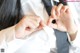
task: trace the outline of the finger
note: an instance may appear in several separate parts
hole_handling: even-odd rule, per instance
[[[55,18],[52,18],[51,15],[47,22],[47,24],[48,26],[51,22],[52,24],[52,20]]]
[[[57,24],[50,23],[52,24],[48,25],[49,26],[52,28],[57,29]]]
[[[30,22],[28,22],[26,26],[26,29],[30,29],[31,30],[37,28],[37,26]]]
[[[43,20],[40,22],[41,26],[45,27],[46,25],[46,24]]]
[[[57,19],[53,18],[50,16],[49,21],[48,19],[47,25],[53,28],[57,28],[56,22],[54,25],[52,22],[52,21]]]
[[[61,10],[61,14],[63,12],[66,12],[69,7],[67,6],[63,6]]]
[[[38,28],[39,30],[46,26],[46,24],[42,19]]]
[[[33,16],[34,21],[38,22],[39,24],[41,22],[41,18],[39,16],[35,16],[34,18]]]
[[[29,22],[35,26],[37,26],[35,27],[39,26],[41,19],[40,17],[36,16],[25,16],[23,20],[22,21],[26,24],[24,25],[28,25],[29,23]]]
[[[63,4],[59,4],[56,10],[56,14],[59,15],[60,15],[61,8],[63,7]]]
[[[33,20],[39,23],[40,23],[41,19],[39,16],[35,16],[31,15],[29,16],[24,16],[24,19],[27,20],[28,19]]]
[[[40,24],[33,20],[27,20],[26,25],[25,23],[25,27],[28,31],[29,28],[29,30],[36,29],[39,25]]]
[[[67,8],[66,13],[70,14],[71,12],[69,8]]]
[[[51,11],[51,15],[54,19],[56,16],[56,10],[57,6],[54,6]]]

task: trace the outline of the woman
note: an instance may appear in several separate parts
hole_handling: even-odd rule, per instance
[[[13,1],[9,0],[4,0],[1,2],[0,13],[0,21],[1,25],[0,26],[1,30],[0,34],[3,35],[3,39],[1,35],[1,39],[0,37],[2,43],[2,40],[4,44],[6,38],[6,42],[10,42],[10,41],[15,39],[14,36],[19,39],[22,38],[23,38],[28,35],[35,31],[36,30],[38,30],[35,28],[41,27],[41,28],[46,25],[46,24],[44,24],[41,18],[43,17],[40,18],[36,16],[25,16],[25,18],[23,14],[27,14],[22,10],[20,3],[20,0],[11,0]],[[52,13],[51,17],[47,22],[47,25],[53,28],[58,29],[64,31],[66,30],[71,36],[70,35],[71,40],[74,40],[77,32],[76,28],[73,21],[70,20],[70,21],[66,18],[68,17],[67,16],[69,17],[70,16],[72,15],[67,15],[68,13],[66,13],[66,12],[68,8],[63,6],[64,5],[60,4],[58,7],[54,7],[52,10]],[[40,53],[43,53],[41,52],[45,53],[49,52],[49,51],[51,47],[49,47],[51,46],[47,47],[49,49],[44,50],[45,48],[46,47],[43,48],[44,51],[40,51]],[[57,23],[56,24],[52,24],[52,20],[55,19],[57,20]],[[66,23],[65,21],[67,20],[63,21],[65,20],[62,18],[64,17],[68,20]],[[53,44],[55,44],[55,37],[54,39],[52,38],[54,41],[54,43],[51,43],[53,47]],[[60,13],[60,11],[63,9],[63,11],[61,11],[65,13]],[[60,16],[61,19],[57,19],[58,17],[59,16]],[[31,14],[32,15],[34,14],[28,13],[27,15]],[[26,2],[31,2],[33,1],[29,1],[29,0]],[[58,12],[57,13],[58,15],[54,15],[57,14],[54,12]],[[32,51],[32,52],[34,51],[32,50],[28,51],[29,52]],[[67,22],[69,21],[70,23],[71,24],[67,23]],[[33,20],[38,20],[36,22]],[[33,5],[29,5],[30,7]],[[36,8],[34,10],[32,7],[33,11],[36,9]],[[30,48],[29,46],[30,50],[33,46]],[[37,14],[36,12],[34,15]],[[28,46],[29,41],[27,44]],[[11,50],[13,51],[17,50],[15,49],[16,50]],[[36,49],[35,50],[34,52],[36,52]],[[24,5],[23,3],[22,7]],[[9,26],[13,26],[13,27],[11,27]],[[10,45],[12,43],[11,41]],[[20,53],[19,51],[21,50],[17,51]],[[34,4],[36,3],[31,3]],[[65,27],[60,27],[63,26]],[[10,28],[9,28],[6,27],[10,27]],[[8,28],[7,29],[6,29],[4,28]],[[39,5],[41,5],[40,3]],[[61,7],[65,7],[63,8]],[[31,12],[33,13],[35,12]],[[12,25],[16,25],[14,26]],[[38,34],[37,32],[36,34]],[[34,47],[36,48],[36,46]],[[28,48],[26,49],[28,50]],[[37,52],[39,53],[39,51]],[[35,6],[36,7],[36,4]],[[57,8],[57,11],[56,10]],[[73,26],[75,27],[72,27]],[[2,30],[3,29],[5,30]],[[71,30],[68,30],[69,29]],[[3,47],[3,44],[2,45]]]
[[[0,43],[0,48],[4,48],[6,50],[4,51],[8,53],[17,52],[15,51],[22,47],[24,47],[23,50],[24,50],[28,53],[32,52],[39,52],[43,53],[50,52],[50,48],[53,47],[55,47],[56,44],[54,43],[56,38],[55,37],[54,35],[53,37],[53,29],[48,27],[47,27],[43,27],[47,25],[45,24],[44,24],[43,20],[38,16],[31,14],[27,15],[29,14],[25,15],[25,13],[22,8],[23,8],[20,4],[22,3],[20,2],[25,0],[20,0],[22,1],[18,0],[1,0],[0,15],[0,24],[1,22],[0,27],[0,31],[1,29],[0,34],[1,34],[0,37],[1,40],[0,41],[1,45]],[[27,36],[31,36],[31,39],[27,38],[24,40],[20,40],[23,39],[26,37],[29,37]],[[35,31],[40,29],[43,28],[44,28],[44,30],[40,30],[39,32],[36,32]],[[50,33],[51,34],[50,36],[48,31],[51,30]],[[26,45],[24,46],[25,41],[26,41]],[[36,46],[35,47],[34,51],[33,50],[34,47],[32,46]],[[51,40],[53,40],[53,43],[51,43]],[[43,35],[43,36],[39,34],[42,33]],[[25,49],[26,47],[27,48],[27,52]],[[20,53],[20,49],[18,52]],[[32,36],[30,35],[31,33],[32,35]],[[37,43],[38,45],[35,44]],[[40,46],[45,46],[43,47]],[[33,33],[34,31],[35,33]],[[46,29],[47,28],[47,31]],[[47,34],[48,32],[48,35]],[[47,38],[48,37],[48,40]],[[38,47],[40,48],[37,48]]]
[[[4,29],[13,26],[18,23],[21,19],[24,20],[24,23],[26,25],[27,23],[25,23],[26,22],[30,23],[30,21],[32,21],[34,25],[33,25],[33,27],[32,27],[32,24],[30,24],[27,26],[28,28],[25,28],[29,30],[29,29],[28,29],[30,27],[32,33],[32,31],[34,31],[32,28],[35,28],[38,27],[39,23],[42,21],[41,20],[38,16],[32,16],[32,15],[31,16],[24,16],[24,15],[22,15],[22,13],[21,13],[22,11],[21,10],[20,0],[12,0],[12,1],[11,0],[0,0],[1,3],[0,3],[0,30],[3,30]],[[30,21],[28,22],[28,20],[27,21],[23,19],[30,19]],[[16,26],[15,28],[19,28]],[[22,19],[22,17],[25,17]],[[18,29],[15,29],[17,31]],[[20,23],[21,24],[22,21]],[[37,22],[36,24],[35,22]],[[28,33],[26,35],[28,35]],[[30,17],[28,18],[28,17]],[[37,17],[35,18],[35,17]],[[34,20],[34,19],[36,19]],[[19,33],[21,33],[19,32]],[[33,19],[33,20],[32,19]],[[36,20],[36,21],[35,21]]]
[[[54,6],[51,12],[52,17],[56,19],[57,20],[56,24],[57,23],[56,25],[58,26],[54,28],[59,29],[62,27],[58,27],[62,24],[64,26],[68,34],[68,40],[70,43],[70,48],[69,53],[79,53],[80,51],[80,45],[79,47],[80,40],[79,42],[80,38],[80,26],[79,28],[80,24],[76,23],[78,22],[76,13],[75,12],[75,16],[74,14],[71,10],[71,8],[67,6],[63,6],[62,4],[60,5],[57,7],[58,6]],[[73,19],[76,17],[76,20]],[[76,21],[77,19],[77,22],[74,21]],[[77,26],[77,24],[78,24],[78,25]],[[63,29],[62,28],[62,30],[63,30]]]

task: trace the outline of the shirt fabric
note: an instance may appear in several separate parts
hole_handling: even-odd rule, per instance
[[[13,38],[15,39],[11,41],[12,42],[7,43],[6,53],[49,53],[51,48],[57,49],[56,48],[56,37],[55,37],[53,29],[47,26],[43,27],[43,29],[39,31],[35,32],[31,35],[32,36],[24,40],[20,39]],[[44,19],[45,24],[46,22],[47,21],[49,16],[48,15],[45,9],[44,8],[43,3],[42,5],[41,0],[37,0],[39,1],[35,0],[34,1],[32,0],[26,0],[28,1],[25,0],[21,0],[21,6],[22,8],[23,13],[21,14],[26,15],[33,15],[40,16],[43,21]],[[22,3],[24,1],[26,2],[24,3]],[[36,4],[37,2],[37,6]]]
[[[15,33],[13,33],[14,35],[13,34],[14,38],[12,39],[15,39],[9,42],[5,42],[7,41],[5,39],[0,47],[2,48],[6,48],[6,53],[49,53],[50,52],[50,48],[56,48],[56,41],[55,43],[56,39],[55,37],[54,30],[53,29],[47,26],[42,28],[44,29],[40,31],[38,31],[32,34],[32,37],[30,37],[24,40],[18,39],[15,38]],[[49,16],[48,15],[46,11],[42,2],[40,1],[42,0],[21,0],[21,4],[23,12],[22,14],[27,15],[36,15],[41,17],[41,19],[45,21],[46,24],[46,20],[47,21]],[[80,40],[79,42],[80,38],[80,35],[79,37],[80,33],[80,29],[78,26],[79,29],[77,33],[76,39],[74,41],[70,41],[70,38],[69,41],[71,45],[70,46],[70,53],[80,53],[80,45],[79,47]],[[7,29],[6,29],[2,31],[0,31],[1,36],[3,33],[6,34],[6,31],[8,35],[13,35],[9,33],[11,32],[9,31],[13,30],[14,32],[15,26],[12,27]],[[50,29],[50,33],[49,31]]]
[[[44,31],[42,30],[41,31],[35,32],[35,34],[32,34],[33,37],[28,42],[26,41],[26,43],[24,45],[16,51],[16,53],[22,53],[23,51],[24,53],[49,53],[51,48],[55,48],[56,49],[56,45],[55,44],[56,44],[56,41],[55,38],[57,38],[55,37],[53,29],[51,29],[48,26],[43,28],[44,29]],[[41,0],[35,0],[33,1],[33,0],[27,0],[27,1],[26,0],[21,0],[21,3],[22,5],[21,6],[22,6],[23,13],[24,15],[36,15],[36,16],[40,16],[42,20],[44,20],[46,24],[46,21],[48,20],[48,18],[49,17],[45,9],[44,6]],[[46,31],[46,33],[43,32]],[[36,4],[38,4],[36,5]],[[46,33],[48,33],[46,34]],[[25,1],[25,2],[24,2]],[[34,4],[34,5],[33,5]],[[50,30],[50,31],[49,31]],[[35,36],[34,36],[35,35]],[[25,50],[26,49],[26,50]]]

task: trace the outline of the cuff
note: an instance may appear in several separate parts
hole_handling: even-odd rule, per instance
[[[71,40],[68,33],[67,32],[68,40],[70,42],[71,46],[80,47],[80,28],[78,26],[78,29],[75,40],[71,41]]]

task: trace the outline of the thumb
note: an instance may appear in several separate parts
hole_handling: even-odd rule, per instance
[[[44,26],[45,28],[46,24],[42,19],[40,23],[43,28]]]
[[[57,24],[55,23],[56,24],[50,23],[48,26],[52,28],[57,29]]]
[[[40,24],[38,28],[39,30],[46,26],[46,23],[45,22],[41,20]]]

